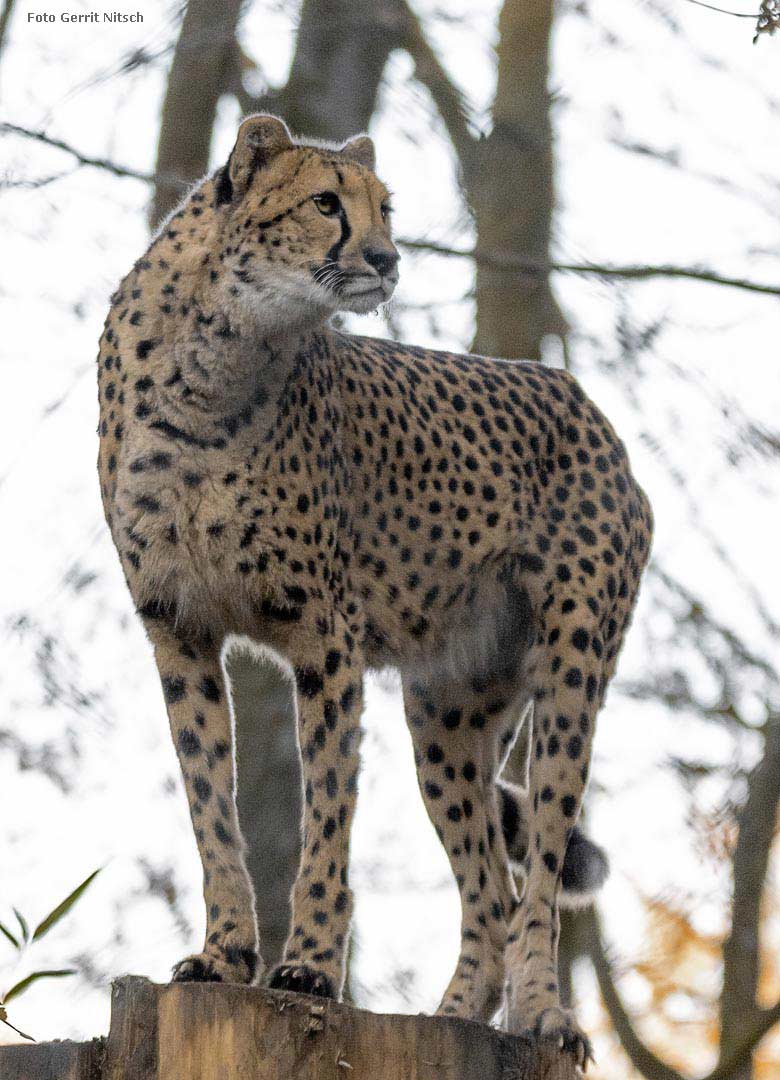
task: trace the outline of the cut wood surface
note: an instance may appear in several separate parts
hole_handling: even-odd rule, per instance
[[[221,984],[154,984],[140,977],[127,977],[114,982],[110,1033],[106,1039],[83,1043],[58,1042],[0,1048],[0,1079],[5,1080],[575,1080],[579,1074],[571,1057],[547,1045],[539,1046],[524,1038],[508,1036],[486,1026],[448,1018],[374,1014],[308,996]]]

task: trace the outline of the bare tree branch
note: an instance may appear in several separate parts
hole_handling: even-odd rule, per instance
[[[701,0],[687,0],[687,2],[713,11],[735,17],[743,18],[747,18],[755,20],[759,17],[759,13],[740,13],[712,5]]]
[[[473,166],[475,150],[478,144],[469,131],[466,111],[462,94],[452,82],[426,38],[418,18],[406,3],[401,3],[401,44],[415,63],[415,77],[428,89],[444,124],[462,167],[466,173]]]
[[[22,189],[29,190],[36,190],[50,185],[71,174],[72,169],[66,171],[35,179],[11,179],[4,177],[0,177],[0,190]]]
[[[764,745],[762,757],[749,776],[747,800],[739,813],[739,832],[733,859],[733,891],[731,932],[723,947],[723,987],[721,997],[721,1053],[730,1058],[734,1056],[735,1048],[745,1046],[745,1028],[756,1024],[760,1011],[756,1003],[759,977],[760,953],[760,906],[775,829],[780,791],[780,715],[769,719],[764,726]],[[743,1065],[747,1064],[754,1043],[746,1046]]]
[[[580,916],[584,924],[582,934],[586,950],[592,962],[603,1001],[622,1046],[633,1066],[648,1080],[684,1080],[683,1076],[656,1056],[639,1036],[628,1013],[623,1004],[614,982],[611,965],[604,946],[600,923],[594,907],[584,909]]]
[[[765,743],[763,755],[748,779],[748,796],[739,816],[739,835],[733,860],[734,886],[731,932],[723,950],[724,974],[721,996],[721,1041],[719,1062],[705,1080],[735,1080],[750,1076],[750,1059],[760,1041],[780,1019],[780,1002],[765,1010],[756,1005],[759,970],[760,903],[775,829],[780,791],[780,716],[771,716],[764,728]],[[605,1006],[623,1047],[635,1068],[648,1080],[682,1080],[681,1075],[657,1057],[640,1038],[616,988],[610,962],[605,949],[598,916],[592,908],[581,914],[583,940],[594,969]]]
[[[684,267],[665,264],[616,266],[611,264],[587,263],[570,263],[555,261],[541,263],[505,256],[500,253],[481,250],[455,248],[433,242],[400,237],[396,242],[409,250],[423,251],[446,256],[474,259],[477,263],[484,263],[508,270],[525,272],[532,276],[550,271],[567,272],[606,277],[641,280],[659,277],[688,279],[768,295],[780,296],[780,286],[755,282],[742,278],[721,275],[702,267]]]
[[[600,923],[595,909],[591,907],[577,914],[581,924],[581,936],[594,968],[603,1001],[622,1046],[634,1067],[648,1080],[684,1080],[681,1074],[661,1060],[646,1046],[637,1033],[615,986],[611,965],[604,946]],[[742,1025],[740,1034],[727,1054],[722,1054],[718,1063],[704,1080],[733,1080],[763,1038],[780,1019],[780,1000],[773,1007],[757,1011],[751,1023]]]
[[[750,1056],[757,1047],[762,1038],[780,1021],[780,1000],[774,1006],[758,1011],[752,1024],[747,1027],[735,1041],[730,1053],[722,1056],[716,1067],[704,1080],[732,1080],[745,1065],[749,1063]]]
[[[664,569],[656,562],[650,567],[650,573],[660,581],[666,588],[680,597],[686,605],[686,610],[675,615],[679,624],[690,623],[700,632],[711,632],[721,639],[729,649],[729,665],[751,668],[753,673],[762,675],[774,686],[777,681],[777,673],[775,667],[756,652],[752,651],[727,624],[718,619],[704,601],[689,589],[676,577]],[[776,623],[767,619],[759,608],[759,613],[764,617],[767,632],[773,636],[777,636],[779,631]]]
[[[155,179],[154,175],[138,171],[125,166],[121,166],[107,159],[89,156],[82,153],[68,143],[48,135],[44,132],[30,129],[8,122],[1,122],[0,127],[0,134],[14,134],[37,141],[53,148],[66,152],[76,159],[81,165],[103,169],[118,177],[137,179],[146,183],[152,183]]]

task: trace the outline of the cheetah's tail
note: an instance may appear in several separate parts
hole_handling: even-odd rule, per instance
[[[560,900],[561,906],[569,909],[587,906],[604,883],[609,873],[608,857],[603,849],[588,838],[576,825],[571,834],[562,869],[562,891]],[[511,867],[516,874],[522,874],[524,861],[528,848],[527,811],[527,795],[522,788],[501,779],[497,783],[502,826]]]

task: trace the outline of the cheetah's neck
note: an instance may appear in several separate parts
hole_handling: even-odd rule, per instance
[[[280,396],[301,355],[307,353],[329,333],[322,312],[302,312],[299,325],[284,325],[273,317],[273,303],[247,303],[242,291],[226,278],[213,254],[220,249],[219,222],[216,217],[204,225],[201,233],[182,242],[176,214],[163,228],[145,258],[152,274],[164,266],[167,283],[158,325],[160,346],[153,353],[157,406],[163,418],[204,439],[216,429],[234,428],[271,422]],[[210,179],[200,188],[206,206],[211,203]],[[176,318],[165,317],[172,305],[177,307]]]

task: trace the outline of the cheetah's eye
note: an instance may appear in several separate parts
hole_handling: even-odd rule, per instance
[[[313,200],[319,211],[325,216],[332,216],[338,213],[342,207],[338,196],[334,192],[326,191],[314,195]]]

